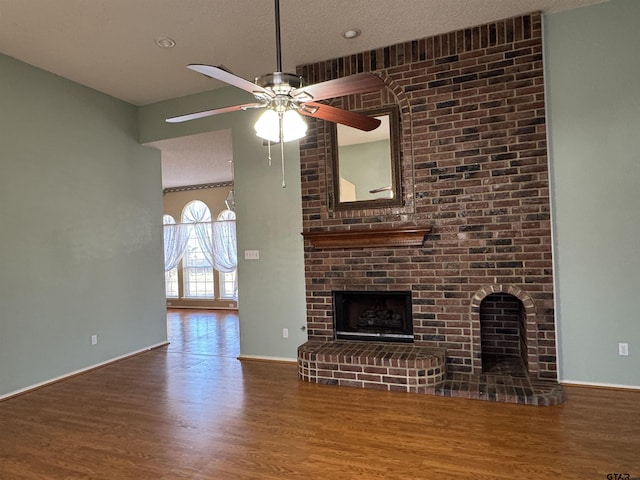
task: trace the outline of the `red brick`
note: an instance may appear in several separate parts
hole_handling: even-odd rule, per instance
[[[354,109],[396,102],[402,110],[403,186],[406,205],[394,208],[335,211],[327,203],[334,174],[329,160],[328,125],[310,118],[308,135],[301,145],[302,197],[314,196],[320,200],[303,201],[303,230],[385,227],[404,224],[431,226],[424,249],[402,247],[364,250],[316,251],[307,244],[305,251],[308,326],[311,338],[333,339],[331,290],[413,290],[413,314],[433,314],[433,319],[414,318],[414,331],[426,337],[415,343],[430,346],[451,346],[450,367],[462,372],[477,364],[464,340],[473,321],[475,352],[480,352],[480,327],[477,310],[471,309],[472,299],[494,284],[516,288],[530,296],[537,311],[534,322],[552,326],[540,333],[540,352],[534,351],[529,365],[541,372],[555,372],[555,363],[538,360],[543,349],[545,357],[555,357],[551,236],[549,216],[529,217],[550,212],[543,82],[541,15],[533,14],[492,24],[418,40],[427,58],[420,60],[409,43],[389,47],[390,63],[385,69],[383,49],[376,49],[376,73],[387,79],[388,90],[333,99],[333,106]],[[302,69],[311,73],[308,84],[329,79],[333,68],[331,59]],[[345,67],[339,76],[355,73],[355,55],[344,58]],[[485,79],[461,78],[502,69],[499,75]],[[527,326],[528,335],[536,338],[536,323]],[[437,109],[436,103],[455,101],[450,107]],[[480,165],[477,171],[459,168],[467,165]],[[367,277],[367,272],[383,272],[385,276]],[[495,262],[485,268],[471,267],[484,262]],[[419,89],[405,93],[406,86],[419,85]],[[440,61],[456,53],[458,61]],[[522,262],[521,266],[506,267],[498,265]],[[415,300],[434,301],[429,306]],[[489,30],[495,31],[495,37],[488,37]],[[425,196],[414,199],[415,191]],[[412,113],[414,106],[424,110]]]

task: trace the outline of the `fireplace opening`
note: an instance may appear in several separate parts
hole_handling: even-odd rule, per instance
[[[336,338],[341,339],[380,341],[401,342],[413,342],[412,302],[410,291],[391,291],[379,292],[357,291],[333,291],[333,297],[334,315]]]
[[[504,293],[494,293],[484,298],[480,305],[481,345],[482,353],[482,373],[518,376],[528,376],[527,358],[526,319],[524,306],[518,298],[512,295]]]

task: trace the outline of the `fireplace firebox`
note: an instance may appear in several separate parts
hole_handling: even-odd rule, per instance
[[[412,300],[410,291],[333,291],[333,299],[336,339],[400,342],[413,343]]]

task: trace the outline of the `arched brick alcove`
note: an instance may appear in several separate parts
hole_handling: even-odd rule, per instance
[[[482,372],[486,374],[502,374],[514,376],[528,376],[527,357],[526,318],[522,302],[513,295],[506,293],[494,293],[485,297],[480,305]]]
[[[498,294],[505,294],[510,295],[519,300],[523,309],[524,319],[524,343],[526,343],[526,355],[524,359],[527,366],[529,375],[535,378],[539,377],[539,370],[537,340],[536,310],[535,305],[531,296],[521,289],[512,285],[493,284],[482,287],[473,295],[471,305],[471,316],[472,346],[471,344],[472,353],[473,373],[479,374],[482,373],[482,342],[481,307],[484,300],[491,295]]]

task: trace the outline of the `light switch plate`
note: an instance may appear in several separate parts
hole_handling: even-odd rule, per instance
[[[244,256],[245,260],[259,260],[259,250],[245,250],[244,252]]]

